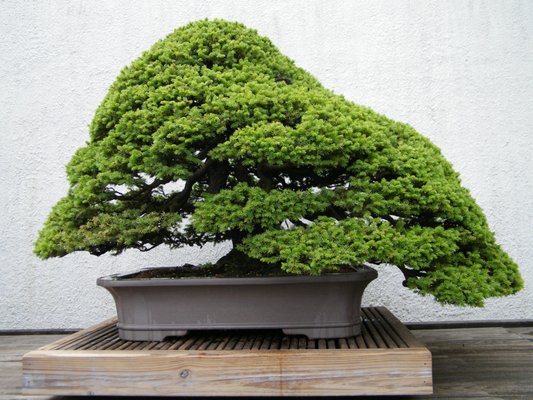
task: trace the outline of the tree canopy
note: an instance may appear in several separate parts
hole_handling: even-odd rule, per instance
[[[80,250],[97,255],[133,248],[147,250],[162,244],[177,247],[231,240],[237,252],[292,273],[318,274],[364,263],[396,265],[405,275],[405,285],[421,294],[432,294],[442,303],[481,306],[484,298],[515,294],[523,285],[517,266],[496,242],[483,213],[438,148],[409,125],[392,120],[327,89],[283,54],[266,38],[238,23],[202,20],[177,29],[123,69],[98,108],[90,127],[90,141],[77,151],[67,166],[70,188],[67,195],[54,206],[35,244],[35,253],[42,258],[56,257]]]

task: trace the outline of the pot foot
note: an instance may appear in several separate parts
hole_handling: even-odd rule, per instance
[[[122,340],[133,341],[163,341],[166,337],[170,337],[177,336],[175,337],[185,336],[188,332],[188,330],[129,330],[119,329],[119,336]]]
[[[300,328],[287,328],[283,329],[283,333],[287,335],[305,335],[307,338],[312,340],[317,339],[321,339],[344,338],[349,337],[356,336],[361,334],[361,324],[359,323],[354,325],[342,327],[324,327],[316,328],[318,327]]]

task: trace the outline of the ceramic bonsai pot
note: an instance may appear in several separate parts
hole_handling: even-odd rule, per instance
[[[172,279],[168,278],[146,279],[131,278],[135,273],[102,277],[97,280],[97,284],[107,289],[116,301],[119,335],[124,340],[146,341],[161,340],[168,336],[184,336],[189,330],[236,329],[282,329],[285,334],[302,334],[311,339],[350,337],[361,333],[360,305],[364,289],[378,275],[374,269],[364,266],[353,272],[328,274],[321,276],[247,277],[243,278],[190,278]]]

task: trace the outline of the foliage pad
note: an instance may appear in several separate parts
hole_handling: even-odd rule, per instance
[[[155,45],[121,72],[96,112],[90,128],[90,141],[74,155],[67,167],[71,190],[53,209],[35,245],[35,253],[44,259],[82,250],[98,255],[111,251],[117,254],[128,248],[149,249],[162,243],[174,247],[232,240],[236,249],[249,257],[279,266],[290,273],[317,274],[367,262],[394,264],[403,271],[408,287],[422,294],[431,294],[444,303],[481,306],[484,298],[516,293],[523,285],[516,265],[495,241],[482,212],[436,146],[409,126],[389,119],[327,90],[313,77],[280,53],[270,41],[241,24],[218,20],[194,22],[179,29]]]

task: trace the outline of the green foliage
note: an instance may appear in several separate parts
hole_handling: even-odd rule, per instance
[[[155,45],[121,72],[96,112],[90,128],[90,141],[74,155],[67,168],[71,189],[53,209],[35,245],[35,253],[43,258],[61,256],[80,249],[96,254],[133,248],[146,250],[163,243],[174,247],[230,240],[245,255],[293,273],[317,274],[367,262],[394,264],[406,275],[406,285],[420,294],[431,294],[444,303],[481,306],[484,298],[516,293],[523,285],[516,265],[497,244],[482,212],[438,149],[407,124],[396,122],[336,95],[282,54],[268,40],[240,24],[218,20],[194,22],[179,29]]]

